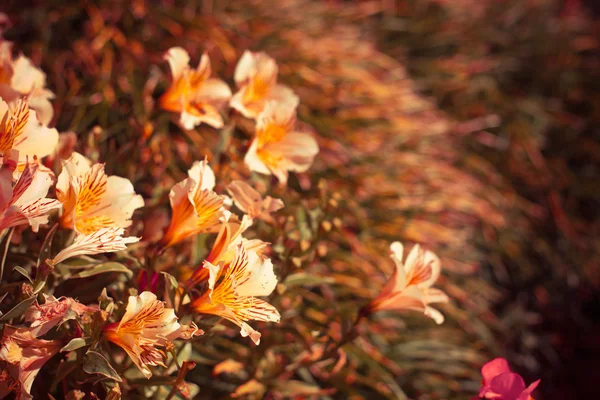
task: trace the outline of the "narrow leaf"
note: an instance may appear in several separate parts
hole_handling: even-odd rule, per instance
[[[13,319],[22,315],[31,305],[35,300],[36,296],[29,298],[22,301],[4,315],[0,319],[0,321],[4,321],[8,320]]]
[[[334,279],[330,277],[324,277],[312,275],[302,272],[289,275],[283,283],[288,287],[297,286],[301,286],[308,287],[317,286],[323,284],[330,284],[335,283]]]
[[[133,272],[126,266],[122,264],[115,262],[107,262],[82,271],[77,273],[70,276],[70,278],[84,278],[104,273],[111,272],[122,272],[126,274],[130,279],[133,275]]]
[[[11,228],[9,229],[4,250],[0,266],[0,282],[2,281],[4,268],[6,259],[12,236],[14,229],[15,228]],[[3,235],[5,231],[3,231]]]
[[[99,374],[119,382],[122,382],[122,379],[110,364],[108,360],[101,354],[97,352],[89,350],[86,354],[87,355],[86,360],[83,365],[83,369],[86,373],[91,374]]]
[[[66,345],[60,350],[61,352],[72,351],[78,349],[87,345],[87,339],[85,338],[74,338]]]
[[[12,269],[18,272],[22,275],[29,280],[29,282],[33,284],[33,281],[26,270],[23,268],[19,266],[16,266]]]
[[[38,269],[42,263],[46,260],[51,258],[51,249],[53,238],[56,232],[59,225],[58,223],[55,223],[46,236],[42,245],[39,255],[37,263]]]

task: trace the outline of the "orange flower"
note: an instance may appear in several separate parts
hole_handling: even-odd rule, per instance
[[[236,206],[243,212],[247,214],[251,218],[257,218],[270,222],[274,219],[270,214],[284,207],[284,202],[280,199],[275,199],[267,195],[263,200],[259,192],[243,181],[236,180],[231,182],[228,186],[228,190]]]
[[[184,49],[179,47],[173,47],[166,53],[165,58],[169,63],[173,79],[172,84],[160,99],[160,105],[164,110],[181,113],[180,122],[185,129],[191,129],[203,122],[215,128],[223,127],[223,121],[218,109],[227,103],[231,95],[231,91],[227,84],[220,79],[210,78],[211,72],[210,60],[207,54],[203,54],[196,70],[189,68],[190,57]]]
[[[115,176],[107,176],[104,171],[104,164],[95,164],[90,167],[90,161],[79,153],[74,152],[69,160],[63,162],[63,170],[59,176],[56,188],[58,199],[63,203],[64,211],[61,218],[61,222],[64,227],[71,228],[83,235],[91,234],[102,228],[125,228],[131,225],[131,217],[134,211],[144,205],[144,199],[135,193],[133,186],[128,179]]]
[[[269,258],[262,259],[254,252],[247,252],[241,243],[236,249],[235,257],[232,261],[215,265],[206,261],[203,267],[209,270],[209,290],[192,302],[191,306],[194,311],[200,313],[217,315],[229,320],[239,326],[243,337],[249,336],[255,344],[259,345],[261,334],[248,325],[246,321],[253,320],[279,322],[280,316],[277,310],[270,304],[254,296],[269,296],[275,288],[277,283],[277,279],[273,271],[273,266]]]
[[[42,124],[47,125],[52,119],[54,112],[50,99],[54,98],[54,94],[46,88],[46,75],[39,69],[34,66],[30,59],[22,55],[13,60],[12,53],[12,43],[4,40],[0,38],[0,97],[9,103],[15,103],[24,96],[29,96],[31,104],[31,108],[35,110],[38,118]]]
[[[293,108],[297,107],[299,99],[289,87],[277,83],[278,67],[274,60],[265,53],[257,53],[245,51],[238,63],[234,75],[234,79],[240,90],[231,98],[230,106],[238,111],[248,118],[256,119],[263,110],[268,101],[273,101],[286,104]]]
[[[10,104],[0,98],[0,153],[5,154],[12,149],[17,150],[20,156],[19,163],[21,166],[25,163],[27,158],[32,159],[36,157],[40,159],[54,152],[57,146],[59,135],[56,129],[46,127],[40,124],[36,115],[30,108],[30,103],[28,98],[17,99],[14,103]]]
[[[248,240],[241,235],[253,224],[253,220],[244,214],[241,221],[228,221],[222,224],[214,244],[209,254],[205,260],[213,264],[222,263],[229,263],[234,259],[237,246],[242,244],[248,253],[253,252],[264,259],[263,252],[269,244],[259,239]],[[187,286],[191,287],[209,279],[209,270],[202,265],[197,268],[187,282]]]
[[[251,170],[265,174],[274,174],[281,183],[287,183],[288,171],[304,172],[310,167],[319,150],[317,142],[310,134],[295,131],[296,117],[296,109],[288,104],[269,102],[258,118],[256,128],[256,137],[252,143],[244,160]]]
[[[17,167],[18,153],[12,149],[3,159],[3,164],[0,168],[0,230],[24,224],[30,224],[33,230],[37,232],[39,225],[47,223],[49,212],[62,207],[58,200],[45,198],[53,180],[53,175],[50,171],[41,169],[37,163],[26,163],[23,170],[14,186],[12,185],[13,175]]]
[[[215,185],[215,176],[207,161],[206,160],[199,162],[195,162],[192,168],[188,170],[188,178],[174,186],[169,195],[172,211],[171,223],[160,243],[165,247],[171,246],[190,236],[201,233],[217,232],[221,224],[228,219],[229,213],[225,207],[223,197],[212,191]]]
[[[148,366],[165,366],[163,362],[166,354],[158,347],[164,347],[168,340],[172,340],[181,337],[189,339],[199,332],[196,328],[194,332],[189,333],[189,327],[182,327],[178,322],[173,309],[165,308],[163,303],[151,292],[146,291],[137,296],[130,296],[128,302],[125,313],[120,322],[107,325],[103,331],[106,338],[124,349],[146,378],[150,378],[152,374]]]
[[[438,311],[428,305],[434,303],[444,303],[449,301],[445,293],[440,290],[431,287],[439,276],[441,267],[439,258],[432,252],[422,250],[418,244],[414,246],[407,257],[406,262],[403,264],[403,245],[399,242],[394,242],[390,247],[392,251],[391,257],[396,265],[395,272],[378,297],[371,301],[367,308],[368,311],[391,310],[413,310],[422,312],[439,324],[443,323],[445,317]]]
[[[37,339],[33,333],[27,328],[18,328],[7,325],[4,328],[3,335],[0,341],[0,360],[4,362],[7,371],[10,376],[4,376],[4,382],[0,381],[0,398],[2,398],[11,392],[15,390],[17,399],[28,400],[33,398],[30,393],[31,387],[35,378],[42,366],[60,350],[63,345],[57,341]],[[2,362],[0,362],[0,370],[5,369]]]

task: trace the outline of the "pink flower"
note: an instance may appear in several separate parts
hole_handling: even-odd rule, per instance
[[[32,399],[30,392],[34,380],[42,366],[59,351],[62,346],[60,342],[52,340],[45,340],[37,339],[31,330],[27,328],[17,328],[7,325],[4,329],[3,335],[0,341],[0,368],[3,369],[2,364],[3,360],[10,376],[4,377],[4,382],[0,382],[0,398],[5,398],[3,397],[12,391],[17,393],[16,398],[21,400]]]
[[[511,372],[507,361],[503,358],[497,358],[490,361],[483,366],[481,370],[483,378],[482,386],[478,396],[486,399],[509,400],[533,400],[531,394],[537,387],[540,381],[539,379],[527,387],[522,377],[518,374]]]
[[[86,312],[93,312],[99,309],[95,307],[86,306],[69,297],[62,297],[57,299],[53,296],[44,295],[45,299],[45,303],[41,305],[35,304],[28,309],[25,314],[25,321],[31,322],[30,329],[31,333],[37,337],[42,336],[56,326],[61,324],[69,319],[73,319],[82,315]]]

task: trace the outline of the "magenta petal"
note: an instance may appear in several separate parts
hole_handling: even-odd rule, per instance
[[[505,373],[510,372],[510,369],[507,361],[503,358],[497,358],[488,362],[482,367],[481,371],[485,385],[490,385],[491,380],[495,377],[501,374]]]
[[[524,391],[526,387],[523,378],[518,374],[510,372],[506,372],[493,378],[490,384],[491,391],[501,395],[503,400],[518,400],[520,396]]]
[[[540,382],[539,378],[538,380],[530,384],[522,393],[518,399],[519,400],[528,400],[530,396],[531,393],[536,389]]]

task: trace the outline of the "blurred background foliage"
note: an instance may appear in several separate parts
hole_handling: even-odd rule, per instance
[[[74,131],[86,156],[106,162],[107,173],[129,177],[148,202],[135,229],[142,230],[142,221],[165,219],[168,192],[194,161],[208,155],[221,186],[236,178],[253,128],[236,116],[220,136],[205,126],[183,132],[169,115],[155,111],[154,102],[170,82],[163,54],[171,46],[183,46],[196,61],[207,50],[217,74],[231,84],[234,66],[244,49],[267,52],[279,62],[281,79],[301,97],[299,118],[318,133],[321,152],[310,172],[291,179],[290,190],[273,185],[271,195],[285,200],[283,236],[260,225],[258,236],[273,243],[275,266],[283,284],[272,301],[282,313],[282,324],[263,326],[263,343],[256,348],[234,334],[208,334],[187,350],[198,365],[186,378],[200,387],[199,398],[225,398],[252,377],[269,390],[269,397],[361,399],[371,398],[465,399],[478,392],[480,366],[492,356],[505,356],[526,379],[542,378],[536,399],[594,398],[594,388],[587,383],[599,378],[600,335],[599,202],[600,184],[598,12],[593,1],[559,0],[216,1],[6,0],[2,3],[14,26],[5,35],[47,73],[50,88],[56,93],[54,123],[61,132]],[[339,354],[322,359],[317,351],[327,337],[338,339],[358,308],[375,295],[392,271],[387,246],[394,240],[422,243],[440,255],[444,269],[439,285],[453,300],[442,309],[447,319],[442,327],[416,314],[378,314],[361,326],[360,336],[346,344]],[[165,259],[165,270],[175,266],[184,272],[207,246],[199,242]],[[91,280],[61,289],[70,296],[93,302],[106,282]],[[225,373],[227,360],[239,361],[244,366]],[[260,397],[262,388],[246,386],[250,397]],[[40,376],[53,374],[49,362]]]

